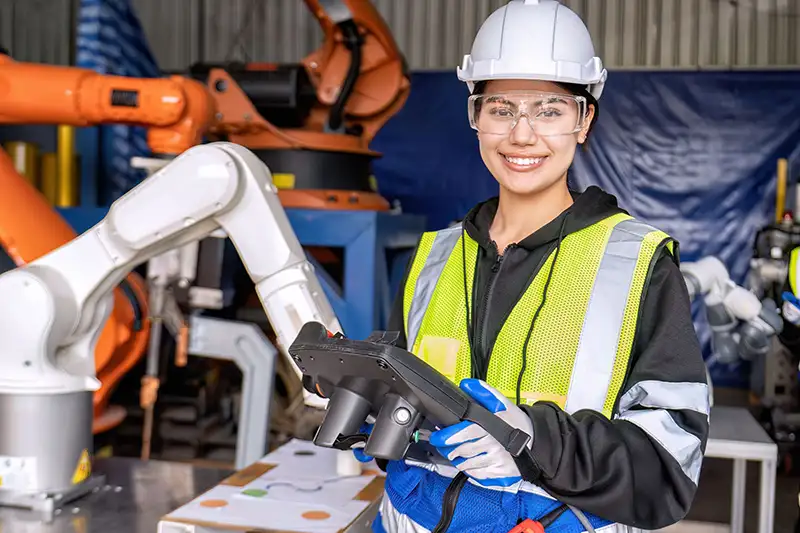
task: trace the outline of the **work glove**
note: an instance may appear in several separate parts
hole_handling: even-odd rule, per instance
[[[358,448],[353,448],[352,450],[356,459],[360,462],[365,463],[371,462],[374,458],[364,453],[363,447]],[[374,424],[370,423],[365,423],[360,427],[359,432],[363,434],[370,435],[373,428]]]
[[[431,433],[429,442],[458,469],[481,485],[488,487],[510,487],[521,482],[522,477],[512,455],[506,451],[500,443],[480,426],[472,422],[464,421]],[[465,379],[460,382],[460,388],[481,405],[513,427],[533,436],[532,423],[528,415],[521,409],[496,390],[483,381],[475,379]],[[531,446],[532,439],[527,445]]]
[[[782,295],[783,300],[782,311],[783,320],[796,326],[800,325],[800,301],[795,295],[790,292],[784,292]]]

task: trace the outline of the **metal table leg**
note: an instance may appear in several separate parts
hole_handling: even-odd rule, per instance
[[[743,459],[735,459],[733,462],[733,477],[731,520],[731,533],[743,533],[744,529],[745,495],[746,485],[746,472],[747,462]]]
[[[761,462],[759,518],[759,533],[773,533],[774,522],[776,471],[777,466],[776,461],[766,460]]]

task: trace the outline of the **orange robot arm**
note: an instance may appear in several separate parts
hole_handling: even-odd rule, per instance
[[[265,94],[264,85],[257,91],[248,91],[244,83],[256,85],[252,78],[260,71],[273,71],[278,67],[270,64],[258,64],[209,66],[202,76],[215,102],[218,118],[211,128],[213,132],[228,136],[231,141],[256,149],[297,148],[364,153],[369,153],[368,146],[379,129],[404,105],[410,90],[410,83],[405,61],[382,17],[369,0],[304,0],[324,30],[325,38],[322,46],[302,60],[302,67],[314,90],[315,101],[301,127],[277,127],[259,112],[258,93]]]
[[[368,144],[387,120],[399,110],[405,102],[410,88],[405,61],[387,25],[373,4],[368,0],[304,0],[307,6],[318,20],[325,34],[324,45],[302,60],[317,89],[317,97],[322,107],[328,110],[330,128],[337,129],[345,114],[364,129],[362,136]]]
[[[119,76],[103,75],[87,69],[80,68],[17,62],[5,55],[0,55],[0,124],[62,124],[82,127],[109,123],[148,126],[148,144],[153,151],[160,154],[178,154],[199,143],[214,117],[213,102],[206,88],[194,80],[177,76],[166,78],[134,78]]]

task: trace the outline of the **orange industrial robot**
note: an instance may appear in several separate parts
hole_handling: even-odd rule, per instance
[[[305,0],[305,4],[318,20],[325,34],[324,44],[297,64],[289,65],[266,64],[198,64],[191,68],[190,75],[206,84],[214,100],[216,113],[210,132],[222,139],[249,147],[271,168],[283,206],[293,208],[388,210],[390,204],[377,193],[371,170],[372,161],[380,155],[368,148],[376,133],[405,103],[411,88],[405,61],[381,15],[368,0]]]
[[[382,18],[369,0],[304,0],[325,31],[324,45],[295,65],[238,64],[193,66],[190,76],[144,79],[102,75],[86,69],[16,62],[0,53],[0,124],[61,124],[81,127],[114,123],[148,126],[148,144],[156,155],[175,155],[202,141],[204,136],[228,140],[249,147],[271,167],[282,203],[287,207],[386,210],[389,204],[375,190],[370,164],[379,154],[368,149],[376,132],[405,104],[410,88],[406,64]],[[108,407],[111,391],[146,352],[149,328],[145,281],[134,273],[126,280],[129,290],[116,289],[114,309],[99,340],[96,351],[97,376],[102,385],[95,395],[95,433],[107,430],[118,424],[126,413]],[[0,150],[0,244],[17,265],[24,264],[66,243],[77,235],[37,190],[18,174],[7,155]]]

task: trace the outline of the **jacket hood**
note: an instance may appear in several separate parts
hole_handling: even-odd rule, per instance
[[[603,219],[616,214],[627,212],[620,208],[615,197],[596,186],[590,186],[584,192],[570,191],[573,198],[573,204],[554,219],[538,230],[516,244],[520,247],[531,250],[559,239],[563,225],[563,237],[587,227]],[[499,197],[493,197],[473,207],[466,216],[463,222],[466,233],[481,246],[488,249],[493,246],[489,230],[497,210]]]

